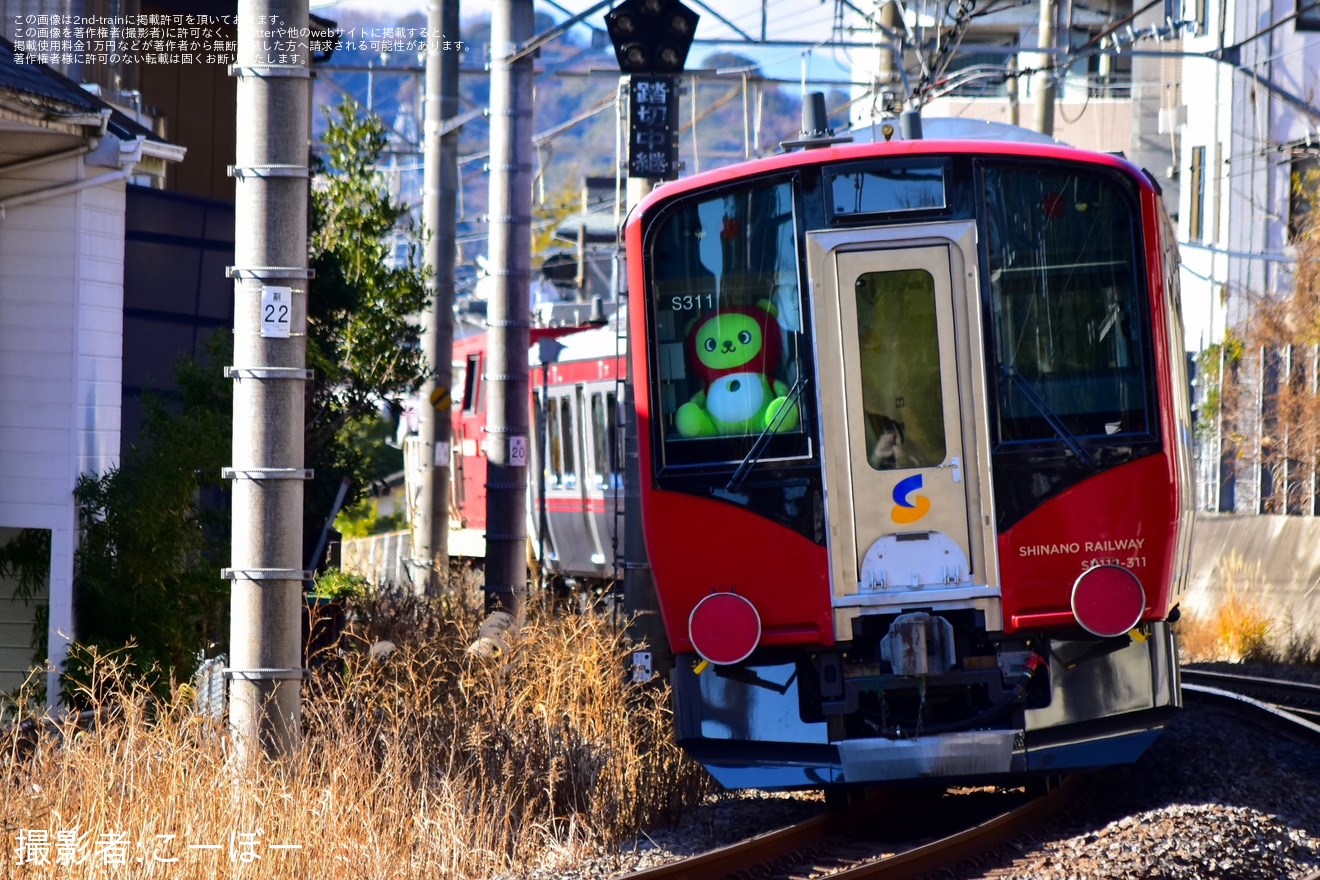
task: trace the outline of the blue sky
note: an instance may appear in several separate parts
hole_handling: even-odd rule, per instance
[[[825,79],[846,78],[847,52],[824,44],[807,54],[803,49],[786,47],[750,49],[743,44],[736,31],[709,10],[713,9],[729,23],[754,36],[760,36],[762,0],[706,0],[706,9],[694,0],[685,0],[701,16],[697,36],[702,39],[730,39],[727,47],[700,45],[693,49],[692,58],[698,60],[722,48],[752,57],[760,63],[767,75],[796,80],[802,76],[805,56],[808,76]],[[831,36],[834,2],[826,0],[764,0],[767,8],[766,29],[768,37],[825,43]],[[333,18],[334,10],[364,11],[380,15],[382,24],[411,12],[425,12],[427,4],[422,0],[312,0],[312,9]],[[466,0],[461,7],[464,17],[487,12],[491,0]],[[558,6],[574,12],[589,8],[593,0],[557,0]],[[562,19],[567,16],[548,2],[536,2],[536,9]],[[603,28],[603,10],[590,17],[589,23]]]

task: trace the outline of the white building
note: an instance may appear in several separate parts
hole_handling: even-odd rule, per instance
[[[1060,141],[1083,148],[1104,151],[1127,151],[1133,126],[1131,57],[1111,54],[1078,54],[1065,64],[1051,60],[1064,57],[1063,50],[1091,44],[1132,10],[1131,0],[1104,0],[1096,4],[1060,6],[1055,42],[1061,54],[1043,57],[1035,51],[1040,45],[1040,9],[1038,4],[1010,6],[977,17],[967,26],[944,74],[932,80],[922,112],[926,118],[945,117],[982,120],[1032,127],[1037,90],[1045,81],[1026,72],[1047,67],[1052,68],[1056,93],[1052,135]],[[907,35],[927,46],[925,64],[938,63],[932,42],[937,27],[947,28],[954,23],[948,13],[957,6],[931,3],[907,5],[903,24]],[[884,87],[854,86],[850,121],[854,126],[869,124],[874,116],[884,114],[885,101],[877,98]],[[853,50],[854,81],[865,83],[885,78],[881,71],[888,50],[879,46],[870,50]],[[906,87],[917,87],[923,73],[910,49],[906,55]],[[883,2],[869,4],[878,20]],[[905,95],[905,86],[895,83],[890,89]]]
[[[1253,297],[1278,295],[1291,289],[1294,260],[1288,232],[1299,206],[1292,173],[1308,161],[1314,163],[1320,137],[1320,8],[1308,0],[1227,0],[1221,4],[1190,0],[1183,15],[1198,22],[1197,34],[1185,37],[1183,96],[1186,123],[1181,136],[1179,230],[1183,264],[1182,287],[1188,347],[1199,351],[1223,341],[1226,327],[1241,326]],[[1211,429],[1202,436],[1199,452],[1200,506],[1207,510],[1265,513],[1278,478],[1260,464],[1260,413],[1242,413],[1248,438],[1242,450],[1223,445],[1223,430]],[[1316,514],[1315,486],[1311,486],[1309,504],[1300,499],[1286,512]],[[1250,351],[1242,362],[1247,382],[1263,382]],[[1298,18],[1298,8],[1311,8]]]
[[[1288,293],[1295,264],[1289,231],[1311,202],[1298,188],[1299,171],[1320,166],[1320,7],[1310,0],[1175,0],[1134,10],[1132,3],[1117,3],[1064,7],[1072,22],[1059,24],[1056,45],[1071,48],[1073,62],[1055,67],[1061,79],[1053,135],[1076,146],[1122,152],[1149,171],[1163,189],[1166,205],[1177,221],[1183,264],[1181,280],[1188,351],[1215,353],[1228,327],[1242,327],[1254,298]],[[1315,387],[1320,376],[1320,349],[1295,347],[1279,353],[1245,352],[1241,380],[1263,391],[1239,410],[1235,430],[1247,439],[1236,448],[1226,444],[1224,427],[1206,410],[1198,443],[1198,503],[1204,510],[1320,514],[1320,477],[1304,462],[1271,467],[1261,449],[1271,413],[1271,390],[1290,373]],[[944,95],[923,107],[923,115],[967,117],[1033,125],[1033,79],[1019,75],[1016,95],[1010,95],[1002,71],[1039,66],[1038,3],[977,17],[963,33],[960,51],[936,90]],[[861,53],[855,80],[875,79],[883,52]],[[938,23],[910,4],[905,25],[915,37]],[[865,124],[874,104],[863,87],[854,93],[853,122]],[[1198,393],[1202,406],[1212,375],[1203,374]],[[908,81],[918,75],[908,54]],[[877,19],[882,3],[869,5]]]
[[[27,530],[49,541],[49,575],[31,602],[13,601],[14,581],[0,581],[0,694],[20,685],[32,659],[33,626],[40,607],[48,607],[48,660],[57,667],[73,634],[72,579],[79,518],[72,491],[81,473],[100,473],[117,463],[120,445],[125,213],[125,187],[130,180],[145,181],[163,175],[166,162],[181,160],[184,151],[159,139],[47,67],[16,62],[12,44],[0,38],[0,546]],[[48,673],[47,688],[51,700],[58,693],[56,673]]]

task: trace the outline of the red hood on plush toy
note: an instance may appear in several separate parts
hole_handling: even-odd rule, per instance
[[[688,361],[697,376],[707,385],[722,376],[735,373],[754,372],[773,378],[778,370],[782,353],[782,341],[775,315],[763,305],[724,307],[715,313],[703,316],[693,323],[687,334],[685,349]],[[749,323],[759,328],[759,345],[755,339],[744,342],[738,334],[749,329]],[[703,351],[705,340],[714,340],[715,349]]]

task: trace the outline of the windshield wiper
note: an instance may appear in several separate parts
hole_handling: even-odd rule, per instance
[[[1023,396],[1039,413],[1079,460],[1088,465],[1095,463],[1093,457],[1078,441],[1076,437],[1066,426],[1061,419],[1049,406],[1045,400],[1017,370],[1013,365],[1001,364],[1001,373],[1010,380]]]
[[[787,395],[785,404],[779,408],[774,417],[764,428],[743,459],[724,488],[724,492],[732,492],[737,490],[760,458],[774,433],[796,404],[807,384],[806,378],[800,375]]]

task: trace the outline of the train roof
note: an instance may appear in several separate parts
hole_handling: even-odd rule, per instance
[[[924,140],[972,140],[980,142],[1004,142],[1069,146],[1064,142],[1045,134],[1016,125],[987,120],[952,117],[922,117]],[[846,133],[856,143],[880,142],[884,140],[882,128],[887,124],[893,127],[892,140],[904,140],[898,119],[886,119],[855,127]]]
[[[1042,141],[1036,133],[1000,123],[962,126],[935,124],[928,130],[930,135],[941,134],[939,138],[928,136],[918,140],[903,140],[898,135],[896,122],[893,140],[877,142],[858,140],[805,149],[798,149],[727,166],[660,184],[630,212],[629,224],[634,224],[657,205],[687,192],[798,167],[883,158],[901,158],[948,155],[977,155],[1084,163],[1106,166],[1129,174],[1144,190],[1157,191],[1151,179],[1124,156],[1081,149],[1049,138]],[[923,120],[923,129],[936,119]]]
[[[558,356],[558,362],[592,360],[627,355],[627,332],[621,333],[616,325],[607,324],[602,326],[579,330],[555,337],[557,342],[563,347]],[[535,342],[529,352],[529,366],[540,366],[537,347]]]
[[[626,310],[622,310],[617,320],[612,316],[609,322],[600,326],[531,327],[530,331],[529,366],[540,366],[539,345],[543,339],[555,339],[562,347],[557,358],[559,362],[587,360],[627,355],[626,330],[621,331],[621,327],[626,328]],[[459,358],[487,350],[488,333],[483,331],[454,339],[453,347],[455,357]]]

